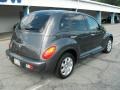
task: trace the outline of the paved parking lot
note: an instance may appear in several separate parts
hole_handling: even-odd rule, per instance
[[[87,58],[81,61],[76,67],[73,73],[69,78],[62,80],[56,77],[52,74],[46,73],[35,73],[24,70],[17,67],[10,62],[7,58],[5,54],[5,51],[8,47],[9,40],[1,41],[0,42],[0,90],[120,90],[120,24],[115,24],[117,25],[105,25],[105,26],[109,32],[113,33],[114,37],[114,44],[112,52],[109,54],[105,54],[101,53]]]

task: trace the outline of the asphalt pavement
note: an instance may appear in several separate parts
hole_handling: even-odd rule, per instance
[[[61,79],[57,78],[54,74],[48,73],[43,73],[31,72],[17,67],[11,63],[8,59],[5,54],[5,51],[8,47],[10,39],[0,41],[0,90],[120,90],[120,24],[115,24],[113,25],[105,25],[105,28],[114,35],[114,39],[112,52],[108,54],[100,53],[96,55],[91,56],[82,60],[81,61],[75,68],[75,69],[72,75],[66,79]]]

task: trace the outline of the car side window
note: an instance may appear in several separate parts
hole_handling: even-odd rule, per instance
[[[65,15],[61,18],[60,25],[60,30],[63,31],[81,31],[86,29],[85,22],[83,15]]]
[[[91,17],[87,17],[87,19],[89,30],[96,30],[100,27],[99,26],[96,20]]]

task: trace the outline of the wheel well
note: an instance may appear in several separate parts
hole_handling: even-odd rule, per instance
[[[108,37],[113,41],[113,37],[112,36]]]
[[[75,60],[75,64],[77,61],[77,54],[75,50],[71,49],[64,51],[62,55],[65,53],[70,53],[74,56]]]

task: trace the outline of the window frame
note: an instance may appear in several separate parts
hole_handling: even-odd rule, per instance
[[[86,16],[86,20],[85,20],[87,24],[88,28],[88,31],[99,31],[99,29],[97,29],[101,26],[100,25],[96,19],[91,16],[88,15],[88,17],[86,14],[85,18]],[[99,27],[93,30],[92,28],[91,30],[88,22],[88,18],[92,18],[90,19],[94,20],[94,23],[95,21],[98,26]]]

